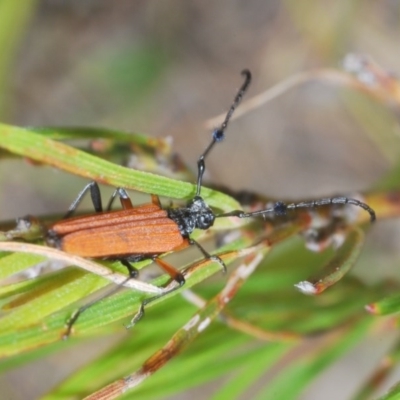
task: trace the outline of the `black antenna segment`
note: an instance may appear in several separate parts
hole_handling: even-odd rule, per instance
[[[220,127],[214,130],[212,134],[212,140],[201,156],[199,158],[197,162],[198,169],[197,186],[196,196],[200,196],[201,187],[203,176],[205,169],[205,159],[215,144],[216,143],[222,141],[224,138],[224,132],[228,125],[230,119],[234,111],[241,101],[243,96],[248,88],[252,78],[251,73],[248,69],[244,69],[241,73],[245,78],[245,80],[234,99],[234,100],[223,122]]]
[[[324,206],[335,205],[343,205],[350,204],[361,208],[369,213],[371,222],[376,221],[376,215],[374,210],[366,204],[356,199],[344,197],[334,197],[330,198],[326,198],[296,203],[286,204],[282,202],[277,202],[271,207],[263,210],[247,213],[241,210],[235,210],[227,213],[216,215],[215,218],[234,216],[241,218],[261,217],[265,218],[267,214],[270,214],[278,216],[286,215],[288,211],[302,208],[309,209]]]

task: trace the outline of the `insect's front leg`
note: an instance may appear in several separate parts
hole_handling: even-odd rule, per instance
[[[99,187],[97,182],[93,181],[88,183],[78,195],[74,201],[73,201],[63,219],[66,219],[72,216],[75,211],[88,191],[90,191],[90,194],[93,205],[96,212],[101,212],[103,211],[101,195]]]

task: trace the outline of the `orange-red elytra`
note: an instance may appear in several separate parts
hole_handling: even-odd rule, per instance
[[[175,222],[169,218],[167,211],[153,204],[146,204],[140,206],[113,212],[107,212],[96,215],[68,219],[54,224],[51,229],[53,235],[57,235],[59,241],[57,245],[61,250],[84,257],[102,258],[113,257],[128,257],[132,252],[133,248],[136,254],[151,255],[170,251],[184,244],[184,239]]]

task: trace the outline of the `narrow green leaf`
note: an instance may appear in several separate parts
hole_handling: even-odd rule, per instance
[[[0,319],[0,331],[3,333],[10,331],[16,331],[40,322],[47,316],[80,299],[94,291],[108,284],[106,280],[80,270],[69,268],[51,276],[51,278],[43,281],[30,291],[17,297],[3,307],[3,310],[9,310],[9,313]],[[81,279],[78,283],[76,282],[79,277]]]
[[[387,393],[380,397],[379,398],[378,400],[399,400],[400,398],[400,382],[399,382],[395,384]]]
[[[387,315],[396,313],[400,312],[400,294],[394,294],[394,295],[386,297],[376,302],[366,305],[366,310],[372,314],[377,315]]]
[[[359,228],[354,227],[348,231],[344,242],[335,252],[333,256],[318,275],[319,276],[308,281],[303,281],[297,284],[296,287],[305,294],[319,294],[337,282],[347,273],[357,260],[361,251],[364,240],[364,232]]]
[[[0,280],[10,276],[26,269],[47,259],[42,256],[23,253],[16,253],[0,258]]]
[[[35,127],[33,128],[28,128],[29,131],[34,132],[48,138],[57,140],[66,139],[97,139],[101,138],[110,140],[121,143],[133,143],[145,147],[150,147],[155,148],[168,146],[167,142],[162,138],[156,138],[145,135],[144,134],[123,132],[115,130],[102,128],[84,127]]]
[[[253,360],[256,368],[260,365],[256,360],[268,360],[268,364],[272,364],[289,349],[289,345],[272,345],[256,343],[253,341],[249,346],[249,338],[216,325],[200,338],[185,352],[171,362],[170,367],[162,369],[136,390],[122,398],[138,398],[145,400],[159,398],[164,398],[178,393],[224,375],[229,372],[242,370],[244,365],[253,367]],[[138,337],[131,336],[107,354],[81,370],[48,396],[44,399],[70,399],[77,394],[83,395],[92,392],[100,382],[109,381],[125,375],[140,366],[151,350],[155,351],[161,343],[154,343],[154,327],[151,332],[141,327]],[[163,324],[157,324],[166,327],[165,338],[170,337],[172,323],[160,315]],[[144,346],[148,352],[143,351]],[[209,368],[210,364],[214,368]]]
[[[240,398],[252,386],[266,373],[266,371],[273,367],[274,364],[279,361],[288,350],[288,346],[278,344],[270,346],[266,345],[259,350],[251,359],[247,360],[243,366],[238,368],[238,369],[230,379],[225,383],[222,386],[217,392],[213,393],[212,399],[218,400],[221,399],[233,399]]]
[[[339,335],[326,343],[323,349],[319,349],[317,353],[313,352],[307,352],[298,358],[292,361],[287,367],[282,370],[276,378],[266,384],[263,390],[260,391],[256,399],[265,400],[275,399],[296,400],[308,385],[328,366],[334,362],[354,345],[358,344],[361,338],[365,336],[372,323],[372,318],[364,318],[355,325],[343,335]]]
[[[185,199],[193,197],[195,193],[195,186],[191,184],[156,175],[127,168],[114,164],[59,142],[54,141],[41,135],[22,128],[0,124],[0,132],[1,138],[0,147],[11,152],[89,179],[102,183],[172,198]],[[240,205],[229,196],[206,188],[202,188],[202,195],[209,205],[225,211],[230,211],[234,209],[240,209]]]

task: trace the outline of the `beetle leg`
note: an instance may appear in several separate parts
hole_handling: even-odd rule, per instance
[[[119,291],[122,287],[123,288],[125,283],[129,281],[133,277],[129,276],[126,280],[122,282],[111,290],[107,292],[102,296],[87,303],[79,308],[75,311],[73,313],[67,321],[66,324],[66,330],[63,335],[63,339],[66,340],[70,336],[73,326],[76,322],[81,314],[89,308],[95,304]]]
[[[126,328],[129,329],[136,325],[137,321],[138,322],[144,317],[145,313],[145,306],[154,301],[178,289],[182,285],[175,287],[168,291],[162,294],[146,299],[142,301],[138,311],[132,319],[129,324],[125,325]]]
[[[172,279],[179,283],[179,286],[176,286],[166,292],[163,293],[156,296],[151,297],[142,301],[138,311],[131,321],[126,327],[127,329],[131,328],[144,317],[144,309],[147,304],[151,303],[156,300],[178,289],[185,284],[185,279],[182,273],[177,270],[176,268],[157,257],[153,257],[153,261],[159,265],[162,269],[170,275]]]
[[[68,339],[71,333],[72,329],[73,326],[78,319],[81,313],[82,313],[88,308],[95,303],[94,301],[89,303],[85,305],[76,310],[67,321],[66,324],[66,330],[62,336],[63,340],[64,340]]]
[[[131,200],[125,189],[121,188],[116,188],[111,197],[107,206],[106,211],[110,211],[113,203],[117,195],[118,195],[123,209],[130,209],[134,208],[132,204]]]
[[[201,252],[204,255],[205,259],[213,261],[218,263],[221,265],[223,273],[225,273],[227,272],[227,268],[225,264],[221,258],[215,255],[212,255],[207,252],[198,242],[193,239],[189,239],[189,244],[191,245],[195,245]]]
[[[160,196],[154,195],[152,193],[151,197],[151,201],[152,203],[162,209],[161,204],[159,197]]]
[[[125,189],[121,188],[117,188],[112,195],[107,206],[106,211],[110,211],[113,203],[117,195],[119,196],[121,204],[123,209],[131,209],[135,207],[132,204],[131,200]],[[158,196],[156,195],[151,195],[151,198],[152,204],[156,205],[160,208],[161,208],[161,204]]]
[[[119,261],[128,269],[129,277],[133,279],[135,279],[138,277],[139,271],[133,266],[131,264],[127,259],[120,259]]]
[[[81,314],[93,305],[108,297],[112,295],[121,289],[124,285],[127,282],[131,279],[135,279],[138,275],[138,270],[133,266],[131,264],[128,259],[124,258],[118,259],[128,270],[129,276],[126,280],[121,283],[111,290],[107,292],[99,298],[93,300],[82,306],[76,310],[66,322],[66,330],[63,336],[63,339],[67,339],[70,336],[73,325],[75,324]]]
[[[143,300],[140,306],[138,311],[131,321],[126,327],[128,329],[134,326],[138,322],[142,319],[145,313],[145,306],[150,303],[176,290],[185,284],[185,279],[183,274],[174,267],[156,256],[154,256],[153,261],[157,263],[162,269],[170,275],[172,279],[176,281],[180,285],[174,287],[170,290],[156,296]]]
[[[185,283],[185,279],[182,273],[178,271],[172,266],[161,259],[155,256],[152,260],[155,262],[175,280],[179,283],[179,286],[175,287],[168,291],[162,294],[143,300],[140,306],[138,311],[131,321],[126,327],[128,329],[134,326],[138,322],[142,319],[145,313],[145,306],[154,301],[176,290],[180,287]],[[192,239],[188,239],[188,243],[191,245],[195,245],[202,253],[206,259],[212,261],[217,262],[222,266],[224,274],[226,271],[226,266],[220,257],[214,255],[210,255],[198,242]]]
[[[90,191],[91,198],[94,208],[96,212],[103,212],[100,190],[98,184],[93,181],[88,183],[78,195],[74,201],[73,201],[63,219],[67,219],[73,214],[88,191]]]
[[[160,268],[161,268],[170,275],[173,280],[175,280],[181,287],[185,282],[185,280],[182,273],[180,272],[174,267],[168,263],[161,259],[156,256],[154,258],[153,256],[153,261],[157,263]]]

